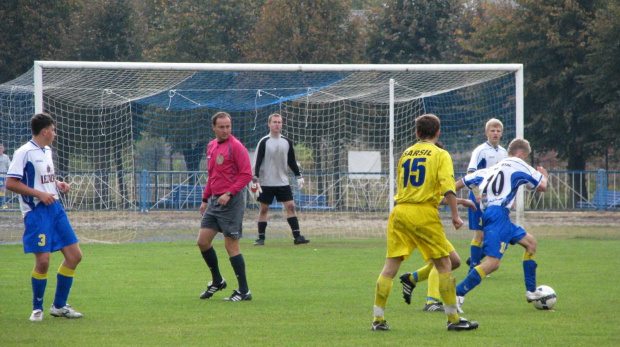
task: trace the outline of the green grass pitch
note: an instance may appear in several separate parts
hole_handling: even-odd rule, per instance
[[[252,247],[252,240],[243,239],[242,244],[253,301],[232,303],[220,301],[236,288],[237,283],[221,240],[215,243],[224,277],[230,286],[207,301],[198,298],[211,276],[193,242],[119,244],[111,245],[82,244],[84,258],[77,271],[69,302],[85,316],[77,321],[51,317],[49,311],[55,290],[55,273],[62,259],[60,252],[52,255],[45,301],[45,315],[42,323],[28,322],[31,306],[30,273],[34,263],[32,255],[23,255],[22,245],[0,245],[0,346],[51,345],[96,346],[199,346],[390,346],[413,345],[438,346],[620,346],[618,309],[620,305],[619,259],[620,241],[614,236],[610,239],[539,239],[538,255],[538,285],[546,284],[554,288],[559,298],[554,311],[539,311],[526,302],[521,265],[522,247],[509,247],[500,269],[467,296],[463,316],[480,322],[479,330],[467,332],[446,332],[446,316],[441,313],[421,311],[426,295],[426,282],[414,289],[412,306],[405,305],[400,284],[396,278],[385,316],[392,330],[387,332],[370,331],[375,283],[384,261],[385,240],[329,240],[313,239],[309,245],[294,246],[290,240],[268,240],[265,247]],[[463,261],[463,266],[454,272],[457,282],[464,278],[466,271],[464,261],[468,256],[469,240],[452,240]],[[422,265],[417,251],[404,264],[399,273],[415,270]]]

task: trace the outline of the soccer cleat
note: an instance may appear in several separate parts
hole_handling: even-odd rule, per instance
[[[50,311],[50,315],[54,316],[55,317],[63,317],[71,319],[84,317],[83,316],[83,314],[78,312],[73,309],[71,305],[67,304],[63,307],[61,308],[57,308],[52,304]]]
[[[43,319],[43,311],[40,309],[36,309],[35,311],[34,309],[29,319],[30,321],[35,322],[41,322]]]
[[[226,280],[222,279],[222,282],[216,285],[211,282],[209,282],[207,290],[200,295],[200,299],[207,299],[214,295],[216,292],[225,289],[227,286]]]
[[[456,302],[457,310],[458,313],[464,313],[463,309],[462,311],[462,306],[464,303],[464,296],[458,296],[457,294],[456,298]]]
[[[253,245],[256,246],[263,246],[265,244],[265,240],[263,239],[256,239]]]
[[[311,241],[307,239],[302,235],[300,235],[294,239],[294,244],[297,245],[302,244],[306,244],[310,242]]]
[[[548,295],[538,290],[533,291],[535,292],[526,291],[526,298],[527,302],[531,302],[543,299]]]
[[[471,321],[471,322],[466,319],[462,317],[460,317],[460,321],[457,323],[451,323],[449,320],[447,323],[447,330],[450,331],[458,331],[473,330],[478,328],[479,324],[475,321]]]
[[[377,321],[374,321],[372,324],[372,331],[386,331],[390,330],[390,329],[385,320],[381,322]]]
[[[250,291],[244,294],[240,293],[238,290],[234,290],[232,295],[229,298],[225,298],[221,300],[224,301],[250,301],[252,300],[252,296]]]
[[[445,312],[445,310],[442,302],[434,302],[430,304],[427,304],[424,306],[423,311],[427,311],[432,312],[436,311],[441,312]]]
[[[400,276],[400,282],[402,283],[403,287],[403,297],[406,303],[409,304],[411,303],[411,295],[413,290],[416,286],[409,278],[411,274],[412,273],[405,273]]]

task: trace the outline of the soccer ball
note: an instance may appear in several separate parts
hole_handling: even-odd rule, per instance
[[[536,287],[536,291],[541,292],[545,295],[542,299],[533,301],[533,305],[540,310],[552,310],[556,302],[557,298],[555,291],[551,287],[544,285]]]

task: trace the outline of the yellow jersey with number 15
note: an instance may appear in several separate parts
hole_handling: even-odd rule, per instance
[[[403,152],[398,164],[397,187],[397,193],[394,199],[396,203],[426,204],[426,203],[438,206],[443,196],[448,192],[456,192],[455,184],[453,163],[450,154],[446,151],[437,147],[432,142],[420,141],[415,144]]]

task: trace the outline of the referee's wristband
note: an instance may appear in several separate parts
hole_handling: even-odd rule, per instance
[[[203,197],[202,202],[207,203],[209,202],[208,199],[204,199]]]

